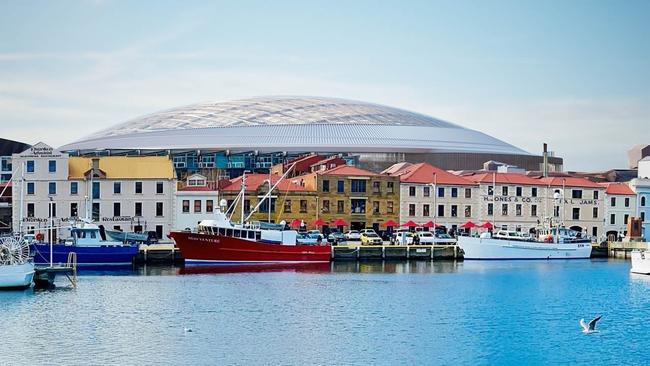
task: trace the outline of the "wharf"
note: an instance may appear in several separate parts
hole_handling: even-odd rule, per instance
[[[392,260],[390,259],[400,260],[404,259],[417,260],[448,259],[453,260],[462,259],[462,254],[460,248],[456,245],[348,245],[344,246],[338,245],[332,247],[332,260],[336,261],[345,260]]]
[[[53,288],[56,276],[62,274],[66,276],[72,285],[72,287],[76,287],[77,282],[76,273],[76,264],[66,264],[68,265],[40,267],[36,267],[33,280],[36,289],[48,289]]]
[[[135,264],[182,264],[184,260],[179,249],[172,244],[160,244],[144,245],[145,244],[139,246],[139,252],[135,259]]]
[[[650,250],[650,243],[646,242],[608,242],[608,253],[609,257],[616,258],[627,259],[631,257],[631,252],[634,250]]]

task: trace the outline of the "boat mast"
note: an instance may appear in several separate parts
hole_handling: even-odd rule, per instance
[[[293,169],[295,166],[295,162],[294,164],[290,166],[287,170],[280,178],[269,190],[259,201],[257,205],[252,209],[246,219],[247,220],[256,212],[264,201],[265,199],[269,199],[269,209],[270,211],[270,206],[272,202],[272,200],[270,197],[272,192]]]
[[[21,181],[20,192],[21,190],[20,199],[19,221],[19,234],[22,238],[23,232],[23,228],[22,230],[23,224],[24,204],[24,200],[25,180],[24,171],[25,161],[22,161],[22,162],[19,168],[21,171]]]
[[[244,204],[245,200],[246,178],[246,172],[244,171],[242,176],[241,185],[241,224],[242,228],[244,224]]]

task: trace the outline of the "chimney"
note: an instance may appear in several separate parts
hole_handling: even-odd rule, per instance
[[[543,143],[543,163],[542,172],[544,177],[548,177],[548,152],[547,143]]]

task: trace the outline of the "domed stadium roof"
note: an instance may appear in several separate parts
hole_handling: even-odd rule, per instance
[[[207,102],[172,109],[143,116],[103,130],[60,148],[65,151],[114,150],[171,150],[194,149],[275,152],[281,151],[332,152],[481,152],[511,154],[528,154],[516,147],[477,131],[421,114],[376,104],[332,98],[314,97],[261,97],[223,102]]]

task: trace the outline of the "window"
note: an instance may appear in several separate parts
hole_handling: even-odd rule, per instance
[[[156,225],[155,230],[156,234],[156,238],[158,239],[162,239],[163,235],[163,225]]]
[[[394,182],[387,182],[387,193],[391,193],[390,194],[394,193]]]
[[[532,206],[531,204],[531,216],[537,216],[537,205],[533,204]]]
[[[503,186],[502,189],[502,196],[507,196],[508,194],[508,188],[507,186]]]
[[[93,202],[92,207],[92,219],[95,221],[99,221],[100,215],[100,203],[98,202]]]
[[[54,160],[49,160],[48,163],[48,172],[52,173],[56,172],[56,161]]]
[[[641,196],[641,202],[640,206],[645,207],[646,202],[646,198],[645,196]]]
[[[338,201],[337,202],[337,213],[344,213],[344,201],[340,200]]]
[[[342,180],[338,180],[337,183],[337,192],[339,193],[343,193],[344,191],[344,181]]]
[[[322,208],[321,209],[323,213],[329,213],[330,209],[330,201],[328,200],[323,200],[322,204]]]
[[[626,213],[624,216],[624,225],[627,225],[629,217],[628,213],[627,215]]]
[[[593,197],[594,199],[598,199],[599,197],[599,193],[598,191],[594,191],[593,193]]]
[[[533,197],[537,197],[538,193],[537,187],[532,187],[531,190],[531,196]]]
[[[114,194],[121,194],[121,182],[114,182],[113,185]]]
[[[522,216],[522,205],[520,204],[516,204],[515,207],[515,215],[518,216]]]
[[[381,192],[380,186],[381,188],[381,182],[377,181],[376,181],[374,182],[373,183],[373,193],[375,193],[377,194]]]
[[[206,213],[213,213],[214,211],[214,201],[212,200],[206,200]]]
[[[114,202],[113,209],[113,216],[116,217],[121,216],[121,204],[118,202]]]
[[[190,211],[190,201],[188,200],[183,200],[182,203],[182,212],[185,213],[189,213]]]
[[[361,193],[366,192],[366,182],[367,181],[363,180],[352,179],[351,182],[351,192],[357,193]]]
[[[307,211],[307,200],[300,200],[300,213],[306,213]]]
[[[521,187],[516,187],[516,195],[517,197],[521,197],[523,193],[523,188]]]
[[[554,206],[554,217],[559,217],[560,215],[560,207],[558,206]]]
[[[592,236],[596,237],[598,235],[598,231],[597,227],[592,227]]]
[[[245,199],[244,202],[244,211],[246,214],[250,213],[251,208],[250,205],[250,201],[249,199]],[[206,202],[206,212],[213,212],[211,211],[207,211],[207,200]]]
[[[615,207],[616,205],[616,197],[611,197],[610,201],[610,205],[611,207]]]
[[[291,201],[292,200],[288,199],[284,201],[283,208],[283,212],[286,213],[291,213]]]
[[[392,201],[388,201],[387,204],[387,214],[393,214],[394,212],[394,208],[393,203]]]
[[[32,160],[28,160],[26,163],[26,171],[29,173],[33,173],[34,171],[34,161]]]
[[[466,205],[464,211],[464,217],[467,218],[471,217],[472,212],[471,207],[471,205]]]
[[[34,214],[35,208],[34,203],[28,203],[27,206],[27,217],[34,217],[35,213]]]
[[[138,194],[142,194],[142,182],[135,182],[135,193]]]
[[[416,188],[414,186],[410,186],[409,189],[409,196],[411,197],[415,197],[416,193]]]
[[[133,228],[134,232],[138,233],[142,233],[143,229],[143,226],[141,225],[135,225]]]
[[[641,212],[640,214],[640,218],[642,222],[645,222],[645,212]]]
[[[457,217],[458,215],[458,209],[457,205],[451,205],[451,217]]]
[[[163,202],[156,202],[156,206],[155,213],[156,217],[162,217],[164,216],[163,209]]]
[[[629,207],[630,205],[630,200],[629,198],[625,198],[624,201],[624,205],[625,207]]]
[[[444,217],[444,205],[438,205],[437,212],[437,216],[440,217]]]
[[[364,214],[366,211],[366,200],[362,199],[351,199],[351,213],[356,214]]]
[[[572,192],[572,198],[575,199],[581,199],[582,197],[582,190],[577,189],[573,189]]]
[[[325,192],[329,192],[330,190],[330,181],[328,180],[323,180],[322,183],[322,191]]]
[[[70,204],[70,217],[78,217],[78,204],[75,202],[74,202]]]
[[[92,198],[95,199],[99,199],[100,197],[100,182],[96,181],[93,181],[92,188]]]
[[[27,185],[27,193],[28,195],[32,195],[35,194],[35,183],[33,182],[28,182]]]
[[[471,198],[472,196],[472,192],[471,188],[465,188],[465,198]]]
[[[494,187],[492,185],[488,185],[490,186],[487,186],[487,192],[488,196],[493,196],[494,194]]]
[[[140,202],[135,202],[134,207],[135,205],[135,210],[134,208],[135,213],[134,216],[142,216],[142,203]]]
[[[268,213],[270,209],[270,212],[275,212],[275,208],[276,200],[275,198],[268,199],[268,198],[264,200],[260,206],[259,211]],[[232,206],[231,205],[230,203],[228,207]]]
[[[156,182],[156,194],[163,194],[164,192],[164,186],[163,182]]]
[[[489,203],[487,209],[487,213],[490,217],[491,216],[494,214],[493,211],[493,204],[491,203]]]
[[[451,188],[451,197],[454,198],[458,197],[458,189],[456,188]]]
[[[430,187],[428,186],[424,186],[423,189],[423,196],[426,197],[430,197]]]
[[[423,216],[428,217],[430,216],[430,205],[428,204],[423,204]]]
[[[202,201],[200,200],[194,200],[194,213],[201,213],[202,211]]]
[[[77,195],[78,193],[78,182],[70,182],[70,195]]]
[[[52,203],[54,202],[50,203],[49,216],[50,217],[56,217],[56,203]]]
[[[377,215],[380,214],[380,202],[378,201],[373,201],[373,214]]]
[[[502,204],[502,208],[501,213],[502,216],[507,216],[508,214],[508,204]]]
[[[598,218],[598,207],[594,207],[592,212],[593,216],[593,218]]]
[[[439,187],[438,190],[438,197],[444,197],[445,193],[444,194],[445,190],[444,187]]]
[[[56,182],[49,182],[48,187],[48,193],[51,195],[55,195],[56,193]]]
[[[615,214],[611,214],[610,217],[610,223],[611,225],[615,225],[616,220],[615,219]]]
[[[572,216],[573,220],[579,220],[580,218],[580,208],[573,208],[572,211]]]
[[[416,206],[415,204],[409,204],[409,216],[415,216]]]

